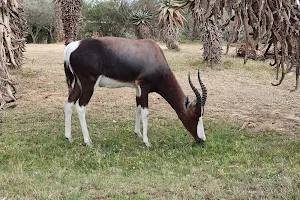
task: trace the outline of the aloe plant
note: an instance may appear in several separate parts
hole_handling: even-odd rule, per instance
[[[150,21],[152,20],[152,15],[147,12],[140,10],[139,10],[137,11],[132,12],[130,17],[133,24],[134,24],[135,30],[135,34],[138,39],[152,38],[151,37]]]
[[[177,4],[173,4],[170,0],[164,0],[160,2],[158,22],[160,24],[162,32],[161,31],[162,35],[161,35],[163,40],[166,44],[168,49],[171,49],[180,50],[179,45],[179,29],[183,27],[183,23],[185,19],[183,16],[183,9],[179,6]]]

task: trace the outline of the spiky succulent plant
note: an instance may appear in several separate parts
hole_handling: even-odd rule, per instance
[[[152,15],[145,11],[139,10],[132,12],[130,17],[133,24],[136,25],[142,24],[149,25],[152,18]]]
[[[160,2],[159,13],[159,18],[158,20],[160,25],[162,29],[162,37],[163,41],[167,44],[167,48],[170,49],[180,50],[179,47],[179,29],[183,27],[183,23],[185,19],[182,14],[183,13],[183,9],[176,4],[172,4],[171,0],[164,0]]]
[[[183,27],[183,23],[185,19],[182,14],[183,13],[183,9],[177,4],[175,4],[171,3],[171,0],[164,0],[160,2],[159,7],[160,5],[159,12],[159,24],[163,26],[167,24],[169,24],[173,27],[175,28],[179,28]]]
[[[152,19],[152,15],[147,12],[141,10],[137,10],[132,12],[130,18],[135,27],[135,34],[139,40],[140,39],[151,38],[151,35],[150,22]]]

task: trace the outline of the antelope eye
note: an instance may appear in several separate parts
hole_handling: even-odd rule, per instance
[[[198,122],[199,116],[195,115],[194,113],[191,117],[193,120],[197,120]]]

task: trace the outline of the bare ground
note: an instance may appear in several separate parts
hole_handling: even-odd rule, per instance
[[[270,84],[274,79],[274,72],[268,68],[266,63],[249,61],[244,67],[242,64],[242,60],[224,56],[223,60],[227,67],[222,66],[212,69],[201,64],[200,60],[201,56],[199,44],[185,44],[181,46],[182,51],[178,53],[169,51],[164,48],[168,61],[185,93],[189,96],[194,97],[187,81],[187,73],[191,70],[193,77],[193,82],[196,83],[196,69],[200,68],[202,74],[202,78],[208,89],[208,98],[205,110],[205,116],[212,119],[231,121],[239,124],[241,128],[248,129],[250,133],[255,133],[267,131],[273,131],[300,136],[300,93],[289,91],[293,88],[294,80],[294,76],[288,76],[281,86],[275,87]],[[63,112],[63,103],[67,94],[67,89],[63,67],[63,44],[39,45],[28,44],[25,56],[25,61],[23,70],[14,72],[14,78],[17,83],[18,95],[22,97],[18,101],[18,105],[14,110],[19,113],[26,112],[40,111],[50,115],[53,112]],[[102,116],[106,118],[108,122],[114,120],[134,119],[135,107],[135,90],[131,88],[113,89],[100,88],[96,91],[89,105],[87,114],[91,117],[97,117]],[[166,102],[157,94],[151,94],[149,99],[150,113],[150,118],[157,117],[162,119],[167,118],[172,118],[177,119],[176,114]],[[238,67],[231,67],[231,65],[238,65]],[[196,64],[198,60],[200,64]]]

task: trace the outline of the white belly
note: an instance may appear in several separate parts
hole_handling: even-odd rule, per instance
[[[100,75],[98,78],[94,87],[94,91],[95,91],[97,87],[117,88],[124,87],[129,87],[136,88],[136,96],[139,97],[141,96],[141,89],[139,85],[138,85],[134,82],[123,82],[117,81],[113,79],[107,77],[103,75]]]
[[[137,85],[133,82],[123,82],[117,81],[113,79],[107,77],[103,75],[100,75],[96,82],[94,90],[97,86],[102,87],[112,88],[129,87],[137,88]]]

